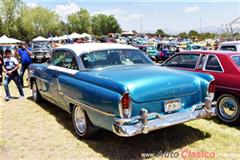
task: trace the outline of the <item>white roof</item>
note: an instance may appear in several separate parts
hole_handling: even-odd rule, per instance
[[[0,44],[11,44],[20,43],[23,42],[19,40],[14,38],[10,38],[5,35],[4,34],[1,38],[0,36]]]
[[[240,41],[228,41],[220,43],[221,44],[240,44]]]
[[[31,41],[37,42],[38,41],[47,41],[49,40],[41,36],[39,36],[35,38]]]
[[[113,43],[80,43],[78,44],[71,44],[63,45],[59,47],[57,47],[57,49],[60,48],[59,49],[63,48],[64,49],[69,49],[75,52],[77,55],[78,56],[84,53],[89,52],[102,50],[115,49],[138,49],[134,47],[133,46],[121,44]]]

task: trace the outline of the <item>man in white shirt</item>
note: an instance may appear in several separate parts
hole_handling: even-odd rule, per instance
[[[4,65],[3,70],[6,74],[3,84],[4,84],[4,86],[6,94],[5,100],[7,101],[9,100],[11,96],[10,95],[9,88],[8,86],[11,80],[13,80],[15,83],[19,91],[20,95],[19,99],[20,98],[23,98],[24,96],[23,90],[20,82],[20,78],[18,72],[19,64],[16,58],[11,56],[11,50],[7,49],[5,51]]]

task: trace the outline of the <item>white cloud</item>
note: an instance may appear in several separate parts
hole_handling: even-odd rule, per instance
[[[72,14],[80,10],[80,7],[75,3],[69,2],[69,3],[62,5],[58,5],[54,8],[56,9],[52,9],[63,19],[61,20],[66,21],[68,15]]]
[[[31,3],[27,3],[27,6],[31,8],[35,8],[38,7],[38,4],[36,3],[29,2]]]
[[[196,12],[200,10],[200,7],[198,6],[190,6],[186,8],[185,7],[184,12],[188,13],[186,12]]]

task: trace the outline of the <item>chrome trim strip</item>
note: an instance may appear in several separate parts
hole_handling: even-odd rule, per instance
[[[64,95],[63,94],[64,97],[72,101],[76,104],[78,104],[84,108],[86,108],[97,112],[104,115],[114,117],[116,116],[112,113],[105,112],[103,111],[90,106],[80,102],[68,96]]]
[[[237,91],[239,92],[240,91],[240,87],[239,89],[237,88],[228,87],[220,86],[216,86],[216,88],[225,89],[227,89]]]

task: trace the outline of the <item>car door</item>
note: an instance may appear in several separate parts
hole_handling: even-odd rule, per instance
[[[60,68],[59,66],[58,69],[58,75],[57,79],[58,87],[57,85],[58,99],[59,97],[58,102],[62,108],[66,110],[68,109],[67,107],[68,105],[66,101],[66,97],[72,97],[73,94],[75,94],[77,93],[73,93],[71,89],[69,89],[69,85],[71,85],[75,79],[74,76],[78,71],[79,69],[77,62],[77,60],[74,53],[67,50],[65,51],[64,52],[64,58],[63,63]]]
[[[63,67],[64,63],[65,52],[62,50],[58,50],[54,51],[50,62],[49,63],[48,67],[47,67],[45,72],[48,73],[42,75],[45,80],[46,80],[42,85],[42,89],[43,93],[49,100],[54,101],[54,103],[58,105],[60,104],[59,101],[59,85],[58,80],[59,72],[59,68]]]

